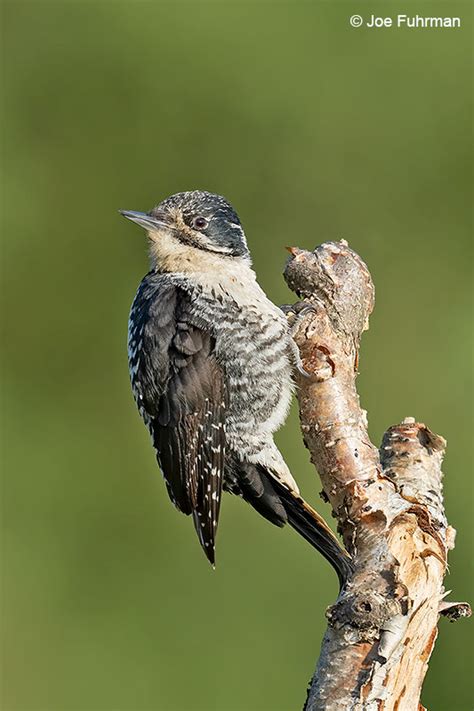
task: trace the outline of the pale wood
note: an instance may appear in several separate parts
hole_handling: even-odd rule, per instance
[[[421,689],[437,634],[439,614],[446,614],[453,619],[471,614],[467,603],[445,603],[443,582],[449,549],[454,546],[455,531],[448,526],[443,507],[441,465],[446,444],[443,438],[431,432],[426,425],[409,418],[387,430],[379,453],[368,437],[366,413],[361,409],[355,385],[360,339],[374,304],[374,289],[369,270],[357,254],[344,241],[325,243],[311,253],[294,248],[284,275],[289,286],[312,307],[296,317],[298,306],[289,315],[295,322],[295,341],[299,347],[304,367],[312,378],[299,378],[298,396],[303,437],[322,482],[324,498],[330,502],[346,547],[354,557],[355,574],[332,607],[327,610],[328,627],[305,707],[306,711],[416,711],[423,708],[420,702]]]

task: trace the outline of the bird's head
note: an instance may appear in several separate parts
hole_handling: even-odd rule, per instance
[[[190,191],[175,194],[162,201],[148,213],[129,211],[121,211],[122,215],[144,228],[147,232],[150,242],[151,257],[153,266],[165,271],[175,272],[199,270],[218,265],[220,260],[227,262],[235,260],[250,263],[250,257],[243,229],[237,214],[227,200],[218,195],[202,191]]]

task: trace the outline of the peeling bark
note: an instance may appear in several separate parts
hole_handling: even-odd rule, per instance
[[[368,437],[366,412],[361,409],[355,384],[360,340],[374,305],[374,287],[368,269],[358,255],[343,241],[324,244],[311,253],[294,248],[284,276],[288,284],[309,306],[295,322],[295,338],[305,369],[312,377],[300,378],[298,396],[303,437],[323,485],[323,497],[330,502],[346,547],[354,558],[355,572],[333,606],[327,610],[328,627],[305,707],[306,711],[414,711],[421,709],[420,694],[429,659],[437,636],[437,624],[440,613],[454,619],[471,614],[467,603],[445,603],[443,583],[449,549],[453,547],[455,532],[447,523],[443,507],[441,466],[446,442],[412,417],[386,431],[379,452]],[[295,319],[298,306],[288,316]]]

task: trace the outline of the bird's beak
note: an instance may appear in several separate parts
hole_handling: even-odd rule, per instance
[[[156,230],[162,228],[169,228],[170,224],[165,213],[163,212],[158,215],[151,215],[146,213],[135,211],[119,210],[121,215],[147,230]]]

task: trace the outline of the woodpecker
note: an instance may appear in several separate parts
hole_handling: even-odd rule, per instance
[[[188,191],[169,196],[149,212],[120,211],[122,215],[147,230],[152,268],[141,281],[130,311],[128,337],[129,367],[133,393],[140,413],[149,430],[170,499],[179,511],[191,516],[202,547],[212,566],[215,561],[215,544],[222,490],[239,495],[264,517],[281,528],[288,522],[334,566],[342,586],[352,570],[351,560],[321,516],[300,497],[298,487],[272,437],[286,419],[294,387],[293,372],[302,367],[284,312],[269,300],[257,282],[240,217],[225,198],[205,191]]]

